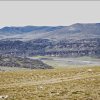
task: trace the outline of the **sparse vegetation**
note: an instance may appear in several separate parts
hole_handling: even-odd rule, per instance
[[[84,67],[80,68],[68,68],[56,69],[38,70],[26,70],[16,71],[0,72],[0,96],[7,96],[7,98],[2,100],[99,100],[100,100],[100,67]],[[91,71],[87,71],[90,70],[91,68]],[[3,99],[0,99],[1,100]]]

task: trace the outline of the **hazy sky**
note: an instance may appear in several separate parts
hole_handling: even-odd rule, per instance
[[[57,25],[55,26],[62,25],[69,25],[75,23],[96,23],[96,22],[100,23],[100,2],[98,1],[0,1],[0,27],[5,26],[14,26],[37,25],[53,25],[51,26]]]

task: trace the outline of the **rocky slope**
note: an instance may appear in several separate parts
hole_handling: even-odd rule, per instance
[[[54,68],[50,66],[42,62],[42,61],[30,59],[28,58],[17,57],[9,56],[1,56],[0,54],[0,66],[5,67],[15,67],[24,68],[37,69],[50,69]]]
[[[69,57],[88,56],[93,56],[100,57],[100,25],[99,23],[89,24],[84,24],[79,23],[68,26],[59,26],[55,27],[47,26],[34,26],[16,27],[5,27],[1,29],[0,30],[0,38],[1,36],[0,43],[0,54],[8,55],[21,56],[25,56],[42,55],[61,56]]]

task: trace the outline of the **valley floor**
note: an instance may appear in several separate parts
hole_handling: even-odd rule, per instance
[[[66,67],[64,68],[69,67],[81,67],[85,66],[83,67],[88,66],[99,66],[100,64],[100,58],[90,57],[85,56],[83,57],[78,57],[72,58],[74,57],[70,58],[72,57],[69,58],[65,57],[56,57],[52,56],[54,57],[50,56],[36,56],[34,57],[29,57],[32,59],[37,59],[43,61],[43,62],[56,68],[60,67],[61,68]]]
[[[100,67],[93,67],[92,65],[92,67],[70,68],[60,68],[56,69],[40,70],[24,70],[18,71],[20,70],[14,71],[1,71],[0,74],[0,100],[100,100]]]

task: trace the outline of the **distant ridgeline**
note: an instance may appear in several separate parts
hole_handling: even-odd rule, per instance
[[[87,56],[100,57],[100,25],[99,23],[89,24],[82,24],[79,23],[68,26],[58,26],[54,27],[48,26],[34,26],[16,27],[5,27],[1,29],[0,30],[0,54],[3,55],[8,55],[21,56],[25,57],[26,56],[43,55],[58,56],[70,57]]]

